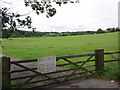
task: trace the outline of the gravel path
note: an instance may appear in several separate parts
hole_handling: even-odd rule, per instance
[[[71,81],[61,84],[57,84],[59,85],[54,86],[54,88],[118,88],[119,87],[120,89],[120,85],[117,85],[119,84],[115,81],[116,82],[110,82],[110,80],[104,80],[93,78],[82,78],[80,79]],[[32,75],[35,73],[29,72],[19,73],[18,75],[18,73],[11,75],[12,79],[13,78],[20,76]],[[31,68],[32,67],[36,67],[36,63],[32,63],[26,64],[26,63],[22,65],[24,65]],[[12,65],[11,68],[13,70],[19,70],[22,69],[14,65]],[[18,84],[26,80],[27,79],[23,79],[15,82],[17,83]],[[11,61],[17,61],[21,59],[19,59],[11,58]],[[39,79],[44,77],[35,77],[37,78],[33,79],[33,81]],[[27,88],[31,86],[31,85],[27,85],[24,87]],[[53,76],[60,76],[58,74],[54,74]],[[67,73],[65,72],[62,74],[68,74],[71,72]],[[32,87],[33,85],[32,83]]]

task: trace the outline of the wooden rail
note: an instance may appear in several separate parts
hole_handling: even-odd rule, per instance
[[[120,52],[106,52],[103,54],[119,54]]]
[[[116,59],[112,60],[107,60],[103,62],[111,62],[116,61],[120,61],[120,59]]]
[[[85,54],[77,55],[65,56],[61,56],[56,58],[58,61],[58,59],[71,58],[81,57],[88,56],[95,55],[95,53],[88,53],[90,54]]]

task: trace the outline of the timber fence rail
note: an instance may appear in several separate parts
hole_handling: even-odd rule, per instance
[[[36,64],[37,63],[37,59],[26,60],[12,61],[11,62],[10,57],[3,56],[2,59],[2,87],[5,88],[9,88],[14,87],[19,88],[23,88],[27,86],[34,86],[29,88],[36,88],[45,87],[56,84],[66,82],[64,81],[68,81],[81,78],[84,77],[88,77],[88,73],[93,73],[94,71],[98,72],[99,71],[103,71],[104,69],[104,63],[108,62],[119,61],[120,61],[120,58],[115,59],[111,60],[104,60],[104,55],[119,54],[120,54],[120,52],[104,52],[104,49],[96,49],[94,53],[84,54],[79,55],[63,56],[56,57],[56,61],[59,62],[57,61],[63,60],[68,63],[58,64],[55,66],[60,67],[71,65],[75,66],[75,68],[66,69],[64,68],[57,70],[53,72],[45,73],[41,73],[37,71],[37,67],[28,67],[23,64],[27,64],[32,63]],[[77,58],[79,57],[86,57],[87,59],[88,60],[80,61],[68,60],[73,58]],[[11,69],[11,65],[16,65],[18,67],[23,68],[18,70],[13,70]],[[89,62],[93,62],[96,64],[90,65],[85,66],[86,62],[87,63]],[[87,68],[92,68],[90,67],[94,67],[94,69],[90,70]],[[28,71],[32,73],[28,74],[24,73]],[[19,75],[19,73],[23,73],[23,75]],[[16,74],[19,76],[14,76],[14,74]],[[21,80],[21,82],[18,81]],[[40,83],[39,84],[39,85],[36,84]],[[67,75],[66,73],[67,71]],[[14,81],[14,85],[13,83]],[[36,78],[38,79],[35,79]],[[33,85],[34,84],[36,85]]]

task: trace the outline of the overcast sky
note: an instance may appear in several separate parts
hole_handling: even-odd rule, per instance
[[[91,31],[95,31],[99,28],[105,29],[111,27],[117,27],[118,25],[118,1],[120,0],[78,0],[81,2],[76,4],[71,4],[63,5],[60,7],[57,5],[55,5],[57,11],[56,15],[50,18],[46,18],[45,14],[42,14],[38,16],[34,11],[30,13],[31,18],[32,16],[33,22],[32,26],[36,27],[36,31],[56,31],[60,32],[65,31],[86,31],[90,30]],[[29,12],[32,10],[28,7],[25,7],[24,4],[24,0],[0,0],[3,2],[8,2],[8,3],[12,2],[14,3],[10,4],[1,3],[1,6],[4,6],[11,7],[14,12],[19,12],[20,14],[24,14]]]

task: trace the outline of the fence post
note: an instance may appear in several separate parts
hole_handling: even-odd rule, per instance
[[[10,79],[10,72],[9,74],[10,70],[10,57],[3,56],[2,59],[2,88],[10,88],[11,84]]]
[[[101,71],[99,72],[104,71],[104,49],[98,49],[96,50],[95,51],[96,55],[95,56],[95,62],[96,68],[96,72],[97,72]]]

